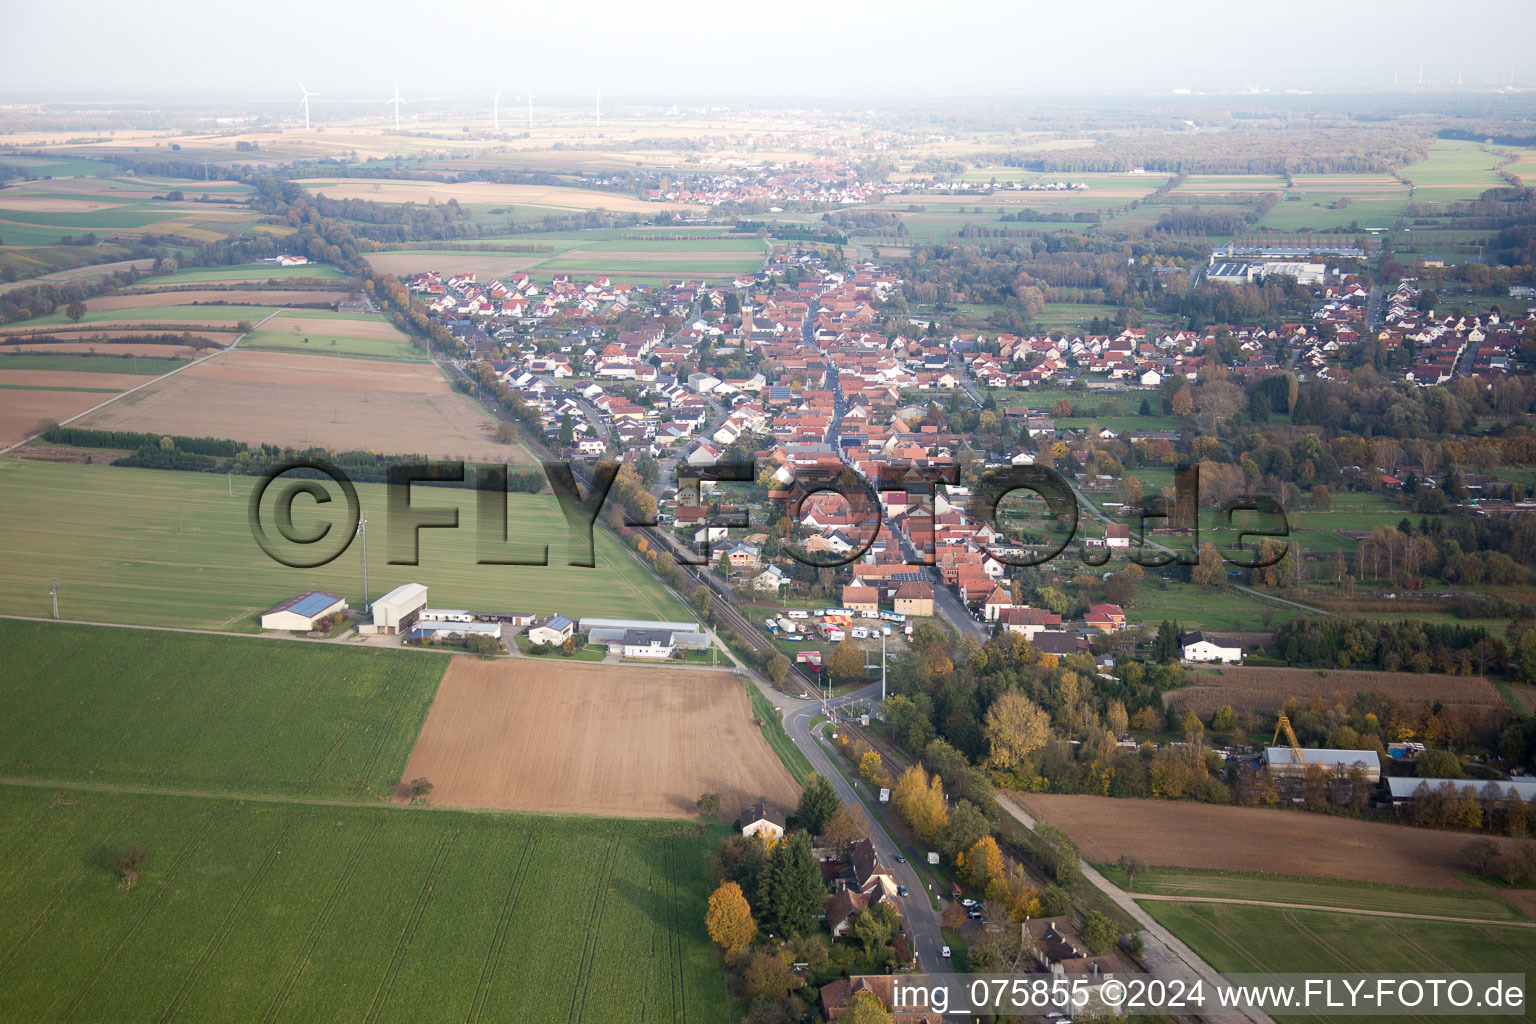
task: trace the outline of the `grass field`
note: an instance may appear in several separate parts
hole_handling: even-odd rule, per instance
[[[360,550],[356,545],[330,564],[318,569],[291,569],[266,557],[252,538],[246,508],[256,478],[47,463],[0,459],[0,517],[7,525],[0,547],[8,584],[0,594],[0,612],[28,615],[48,615],[48,579],[60,580],[60,615],[73,619],[255,631],[258,613],[305,589],[329,588],[361,607]],[[478,565],[474,492],[468,489],[414,488],[413,503],[428,506],[450,505],[461,509],[459,530],[421,530],[420,566],[390,565],[384,485],[359,484],[358,491],[370,529],[370,589],[373,596],[411,580],[430,586],[434,601],[444,606],[531,612],[686,619],[685,611],[606,531],[595,530],[596,568],[567,565],[567,527],[553,496],[512,494],[508,499],[508,534],[521,557],[530,557],[548,543],[548,566]],[[326,511],[342,512],[337,501],[319,512],[303,498],[295,507],[296,522],[305,527]],[[263,511],[270,532],[272,511]]]
[[[708,853],[714,834],[662,823],[206,799],[0,786],[0,842],[8,852],[0,883],[0,1019],[248,1021],[254,1019],[542,1024],[554,1018],[620,1024],[643,1020],[720,1024],[740,1018],[701,922],[713,877]],[[138,883],[124,891],[103,864],[104,850],[137,843],[148,856]]]
[[[761,731],[764,738],[797,782],[803,783],[806,777],[813,772],[813,767],[803,753],[792,742],[783,727],[781,718],[769,699],[749,681],[746,685],[755,715],[762,720]]]
[[[1139,894],[1249,900],[1463,918],[1485,918],[1492,921],[1524,920],[1523,914],[1510,905],[1479,892],[1390,885],[1373,885],[1361,882],[1228,871],[1205,871],[1156,867],[1135,876],[1133,888],[1122,871],[1112,865],[1101,865],[1099,869],[1118,885]]]
[[[393,790],[449,659],[437,654],[206,635],[0,620],[0,641],[8,652],[8,668],[0,688],[7,714],[0,721],[0,776],[78,783],[213,792],[345,797],[356,800],[388,798]]]
[[[1455,973],[1478,972],[1525,972],[1536,959],[1536,929],[1448,922],[1410,921],[1345,914],[1220,904],[1171,903],[1146,900],[1144,908],[1220,971],[1232,973],[1284,972]],[[1488,1017],[1436,1015],[1435,1021],[1476,1021]],[[1281,1020],[1320,1019],[1288,1016]]]
[[[1136,584],[1134,604],[1126,609],[1127,618],[1133,623],[1155,627],[1163,620],[1177,621],[1185,630],[1200,629],[1223,631],[1239,631],[1272,629],[1299,614],[1299,610],[1227,588],[1214,591],[1204,587],[1170,581],[1166,590],[1159,589],[1149,573],[1148,578]]]
[[[413,346],[407,337],[390,339],[360,338],[346,332],[344,325],[337,323],[334,333],[318,333],[309,330],[296,334],[289,330],[274,330],[266,329],[249,333],[240,342],[240,348],[302,352],[321,355],[338,354],[377,358],[420,359],[425,357],[424,351]],[[269,320],[269,326],[281,326],[281,319]]]
[[[186,364],[187,360],[148,357],[58,353],[20,353],[0,355],[0,369],[11,370],[72,371],[110,374],[161,375]]]
[[[1414,184],[1414,202],[1420,203],[1476,200],[1486,189],[1503,187],[1506,183],[1494,172],[1500,158],[1470,142],[1450,140],[1442,140],[1431,144],[1427,160],[1403,168],[1400,173]]]

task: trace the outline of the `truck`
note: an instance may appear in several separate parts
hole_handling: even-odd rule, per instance
[[[826,639],[831,642],[840,642],[847,636],[842,628],[827,626],[822,629]]]
[[[799,632],[798,627],[792,621],[787,618],[782,617],[777,620],[777,624],[780,630],[787,634]]]
[[[867,639],[869,635],[868,629],[859,625],[858,627],[852,627],[851,634],[854,639]]]

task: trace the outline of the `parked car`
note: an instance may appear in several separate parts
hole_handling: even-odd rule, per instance
[[[976,900],[969,898],[962,898],[960,902],[962,906],[969,908],[976,906]]]
[[[908,888],[904,885],[898,885],[898,893],[900,897],[905,897],[909,896]]]

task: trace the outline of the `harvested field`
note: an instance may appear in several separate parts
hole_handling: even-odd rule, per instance
[[[1359,692],[1377,692],[1391,697],[1410,707],[1438,702],[1460,710],[1487,710],[1503,705],[1501,696],[1485,678],[1399,672],[1249,667],[1227,667],[1214,672],[1191,673],[1185,677],[1192,685],[1168,693],[1165,699],[1180,709],[1206,715],[1229,703],[1235,710],[1276,711],[1293,697],[1306,702],[1316,695],[1328,703],[1349,704]]]
[[[323,356],[233,350],[221,354],[87,417],[80,426],[209,436],[288,446],[312,446],[514,463],[531,461],[524,448],[495,442],[496,421],[471,399],[452,390],[439,371],[431,364],[339,360]]]
[[[1106,864],[1129,852],[1151,865],[1322,877],[1441,888],[1463,888],[1456,872],[1466,870],[1463,849],[1472,836],[1461,832],[1430,830],[1281,809],[1224,806],[1164,800],[1049,794],[1011,794],[1042,822],[1062,829],[1078,842],[1086,859]],[[1507,847],[1510,840],[1493,838]]]
[[[110,398],[108,394],[74,391],[32,390],[6,390],[0,405],[0,446],[14,444],[35,431],[44,420],[60,421],[80,413]]]
[[[154,379],[154,375],[114,374],[107,380],[99,373],[62,370],[10,370],[5,368],[4,362],[0,362],[0,386],[14,388],[87,389],[91,390],[106,389],[117,391],[125,390]]]
[[[264,325],[264,330],[335,335],[367,340],[386,341],[408,340],[402,332],[386,319],[355,319],[339,317],[307,316],[302,310],[290,313],[279,313]]]
[[[231,303],[265,305],[301,305],[322,304],[333,306],[347,297],[347,293],[338,291],[296,290],[231,289],[227,290],[202,290],[143,292],[97,296],[85,302],[88,310],[117,310],[161,306],[171,304],[182,305],[216,303]]]
[[[0,200],[3,209],[39,213],[91,212],[115,208],[121,204],[41,195],[30,195],[7,192]]]
[[[161,338],[172,331],[128,327],[106,331],[96,324],[84,327],[51,327],[9,332],[0,329],[0,333],[5,335],[4,345],[0,352],[10,351],[13,345],[35,344],[21,339],[43,338],[76,344],[94,344],[113,351],[118,351],[113,345],[120,339]],[[229,345],[238,333],[229,329],[199,327],[188,331],[196,337],[206,338],[221,346]]]
[[[88,355],[95,354],[140,356],[144,357],[185,359],[194,358],[200,353],[191,346],[176,345],[91,342],[54,342],[45,343],[6,345],[0,348],[0,360],[13,353],[42,353]],[[219,341],[226,345],[234,336],[230,335]]]
[[[758,731],[742,680],[727,672],[549,664],[522,659],[486,661],[457,656],[444,677],[401,779],[427,778],[433,783],[432,804],[638,817],[692,817],[699,794],[715,791],[728,812],[762,796],[781,807],[793,807],[799,789]]]

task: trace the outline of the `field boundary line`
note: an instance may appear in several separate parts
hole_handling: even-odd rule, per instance
[[[121,392],[90,408],[59,421],[57,425],[64,426],[141,390],[214,358],[224,352],[233,350],[246,335],[242,334],[236,337],[227,348],[216,349],[207,355],[192,361],[125,391]],[[44,431],[35,431],[16,443],[0,449],[0,455],[4,455],[35,440]],[[269,319],[276,315],[275,311],[254,325],[252,331],[256,330]]]
[[[530,831],[506,895],[481,972],[466,1020],[466,1024],[475,1024],[483,1018],[484,1008],[505,944],[511,921],[521,898],[521,892],[527,876],[527,870],[536,841],[536,835]]]
[[[1278,909],[1350,914],[1366,916],[1435,921],[1521,928],[1536,928],[1536,921],[1503,921],[1486,918],[1447,916],[1399,911],[1377,910],[1238,898],[1170,895],[1127,892],[1127,896],[1138,901],[1221,904],[1265,907]]]

